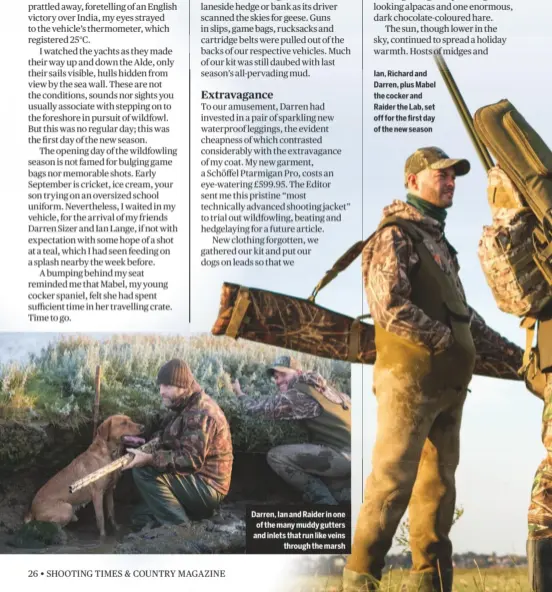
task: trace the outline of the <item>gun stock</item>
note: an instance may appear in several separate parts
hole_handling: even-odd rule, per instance
[[[74,493],[85,487],[123,467],[130,463],[134,455],[132,453],[128,453],[123,456],[88,475],[72,483],[69,487],[70,493]],[[159,439],[156,438],[136,449],[149,453],[154,451],[159,443]]]

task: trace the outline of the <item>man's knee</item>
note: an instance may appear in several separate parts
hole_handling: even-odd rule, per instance
[[[159,472],[151,467],[141,467],[135,468],[131,469],[134,482],[138,485],[142,483],[154,481],[159,476]]]
[[[289,452],[286,452],[286,446],[278,446],[269,450],[267,454],[267,461],[269,465],[273,468],[278,465],[289,465],[293,464]]]
[[[402,490],[406,489],[408,490],[413,488],[418,471],[419,463],[408,461],[400,461],[396,462],[390,461],[385,462],[375,462],[373,466],[372,475],[372,486],[381,489]]]
[[[281,447],[275,447],[268,451],[266,459],[268,464],[274,472],[279,474],[284,470],[284,466],[285,467],[293,466],[287,455],[282,451]]]

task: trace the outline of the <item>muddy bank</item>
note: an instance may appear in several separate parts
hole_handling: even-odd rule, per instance
[[[239,506],[246,503],[301,503],[301,496],[278,477],[269,467],[264,454],[235,452],[231,486],[224,503]],[[9,532],[20,526],[36,492],[65,464],[58,467],[34,467],[16,472],[0,469],[0,532]],[[123,472],[115,491],[116,512],[118,520],[121,524],[127,521],[133,506],[140,502],[140,497],[134,485],[131,472]],[[79,511],[79,521],[94,520],[93,507],[89,505]]]
[[[84,519],[82,513],[78,525],[72,524],[61,530],[45,544],[39,544],[40,537],[26,537],[22,545],[22,533],[29,525],[17,529],[14,535],[0,531],[0,553],[5,554],[208,554],[245,553],[245,509],[238,504],[225,503],[211,519],[190,522],[187,526],[162,526],[155,528],[146,528],[134,533],[128,525],[122,526],[117,533],[110,532],[103,540],[99,537],[93,516],[85,508]]]
[[[21,533],[24,518],[37,491],[55,474],[90,445],[92,427],[87,425],[78,430],[39,423],[19,423],[0,421],[0,554],[14,553],[245,553],[245,511],[248,504],[293,504],[302,503],[301,495],[289,486],[269,468],[265,453],[248,453],[235,451],[230,491],[219,510],[211,519],[194,522],[185,527],[163,527],[133,533],[132,516],[141,500],[133,481],[131,472],[123,472],[115,491],[115,516],[121,528],[117,533],[109,532],[105,540],[100,540],[92,503],[77,512],[78,522],[67,525],[56,544],[29,546],[13,546],[16,535]]]
[[[92,425],[86,424],[77,429],[38,422],[0,421],[0,529],[13,528],[21,521],[36,492],[44,483],[86,449],[91,444]],[[249,453],[234,451],[234,459],[231,488],[225,501],[278,499],[284,502],[300,501],[300,496],[275,475],[268,465],[265,453]],[[123,472],[114,497],[123,506],[136,503],[139,499],[130,474]],[[147,426],[145,437],[149,438],[155,426]]]
[[[19,532],[23,524],[23,519],[35,494],[42,485],[67,463],[59,458],[68,456],[50,449],[40,452],[31,463],[30,458],[25,469],[0,471],[0,553],[54,553],[58,554],[89,553],[240,553],[245,551],[245,509],[248,504],[270,503],[274,504],[301,503],[300,495],[284,483],[269,467],[264,454],[235,452],[231,488],[220,509],[211,519],[191,523],[186,527],[164,527],[133,533],[131,526],[131,516],[140,499],[130,474],[124,471],[115,491],[115,508],[116,518],[121,527],[118,533],[109,532],[105,539],[101,541],[98,533],[92,503],[78,511],[78,522],[69,524],[64,530],[66,537],[60,544],[34,548],[12,546],[15,534]],[[87,445],[87,437],[83,439],[83,451]],[[72,451],[69,461],[77,454]],[[56,449],[61,445],[56,442]]]
[[[113,552],[117,554],[208,554],[241,553],[245,552],[245,528],[244,513],[230,504],[225,506],[211,519],[193,522],[185,526],[164,526],[127,535],[113,547]]]

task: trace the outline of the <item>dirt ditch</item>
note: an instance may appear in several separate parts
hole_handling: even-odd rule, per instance
[[[301,496],[288,486],[268,467],[265,454],[235,452],[231,489],[220,509],[211,519],[194,522],[185,527],[169,526],[136,532],[132,531],[131,514],[140,500],[130,473],[123,473],[115,492],[115,514],[121,529],[116,533],[109,532],[102,541],[98,535],[92,503],[78,511],[78,522],[70,524],[51,538],[46,537],[48,544],[33,539],[30,543],[18,536],[22,531],[23,519],[35,494],[42,485],[90,444],[91,427],[87,425],[79,431],[37,423],[0,422],[0,553],[239,553],[245,551],[245,505],[262,503],[279,504],[301,503]]]

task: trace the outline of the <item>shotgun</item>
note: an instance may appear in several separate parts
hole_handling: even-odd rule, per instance
[[[72,483],[69,487],[70,493],[74,493],[83,488],[113,472],[122,468],[128,464],[132,459],[134,455],[132,453],[128,453],[123,456],[86,476]],[[158,446],[159,442],[159,438],[156,438],[136,449],[148,453],[153,452]]]
[[[439,70],[465,127],[478,155],[481,162],[486,172],[495,165],[488,151],[475,130],[473,119],[469,110],[442,55],[434,54],[434,59]]]

